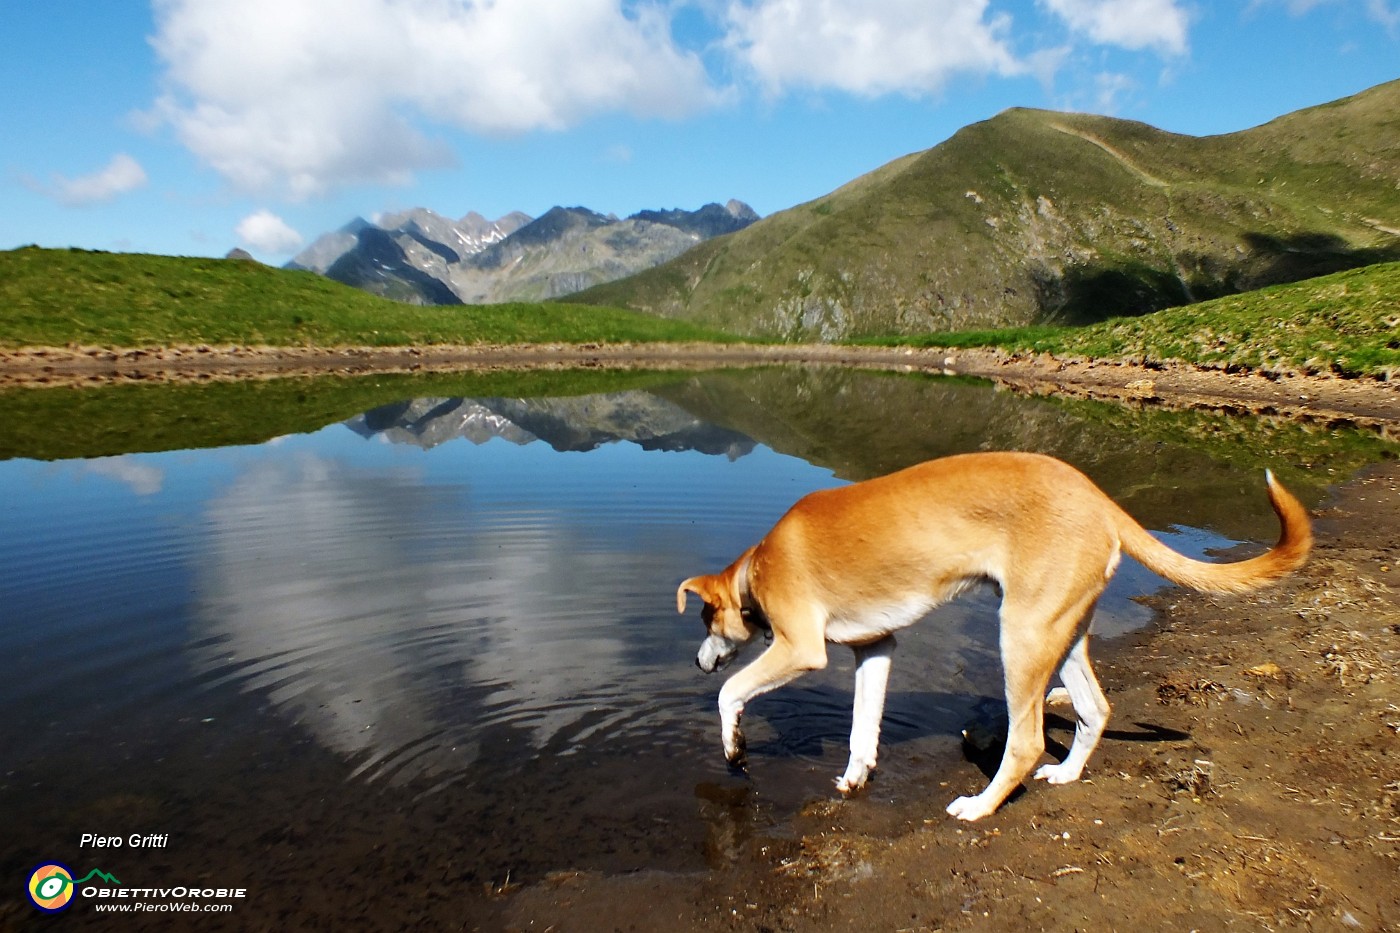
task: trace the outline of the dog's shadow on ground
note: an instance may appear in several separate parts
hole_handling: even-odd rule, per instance
[[[965,758],[976,765],[990,781],[1000,763],[1007,737],[1007,719],[1004,706],[999,717],[994,723],[975,722],[964,729],[962,747]],[[1105,729],[1102,742],[1179,742],[1189,738],[1189,733],[1146,722],[1133,722],[1134,729]],[[1047,712],[1045,717],[1046,751],[1054,759],[1063,760],[1068,754],[1076,724],[1074,720],[1053,712]]]
[[[960,738],[963,755],[990,779],[998,767],[1005,747],[1008,720],[1004,701],[999,697],[932,691],[892,691],[887,697],[880,742],[882,750],[889,751],[924,739]],[[756,702],[752,712],[766,721],[766,738],[748,743],[750,756],[821,758],[845,754],[850,734],[853,697],[851,692],[822,687],[791,687]],[[1045,710],[1046,751],[1057,760],[1065,758],[1076,726],[1071,708],[1056,706]],[[1103,742],[1181,742],[1190,734],[1148,722],[1134,721],[1131,728],[1108,728],[1103,735]]]
[[[950,692],[914,691],[889,693],[881,733],[882,764],[898,756],[908,757],[920,740],[941,740],[950,763],[960,740],[962,757],[976,766],[989,781],[999,766],[1005,746],[1008,720],[1004,701],[999,697]],[[832,764],[834,772],[844,764],[849,739],[853,698],[851,692],[815,685],[787,687],[755,701],[745,722],[749,728],[748,755],[756,776],[764,774],[761,759],[804,759]],[[775,825],[773,804],[763,778],[750,782],[746,768],[731,770],[740,780],[703,782],[695,789],[701,817],[707,827],[704,851],[711,868],[736,864],[748,855],[753,839]],[[1047,752],[1057,760],[1065,758],[1075,727],[1072,711],[1064,707],[1047,708],[1045,719]],[[1132,728],[1106,729],[1105,742],[1178,742],[1190,737],[1187,733],[1146,722],[1132,722]],[[1011,801],[1025,793],[1024,785],[1012,792]],[[883,775],[877,771],[873,778],[877,786]]]

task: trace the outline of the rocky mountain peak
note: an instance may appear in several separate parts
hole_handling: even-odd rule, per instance
[[[724,206],[712,202],[693,212],[680,209],[644,211],[624,219],[582,207],[554,207],[538,218],[514,211],[492,222],[474,210],[454,221],[426,208],[414,208],[380,215],[373,224],[358,217],[338,230],[320,237],[290,263],[289,267],[309,269],[378,294],[421,303],[476,303],[545,300],[629,275],[671,259],[705,239],[741,229],[759,218],[745,203],[731,200]]]
[[[747,205],[736,200],[731,200],[723,207],[716,203],[707,204],[694,212],[676,209],[658,211],[646,210],[633,215],[634,219],[671,226],[704,239],[731,233],[744,228],[758,219],[758,215]]]
[[[745,202],[735,199],[731,199],[725,203],[725,210],[736,219],[746,224],[752,223],[760,219],[760,215]]]

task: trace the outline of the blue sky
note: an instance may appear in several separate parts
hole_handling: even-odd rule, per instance
[[[739,198],[765,215],[817,197],[901,155],[931,147],[961,128],[1014,105],[1105,113],[1195,135],[1231,132],[1400,77],[1400,0],[710,0],[154,0],[86,0],[82,3],[6,3],[0,15],[0,127],[0,250],[28,244],[188,255],[221,255],[238,245],[275,264],[348,219],[421,205],[453,218],[474,210],[493,219],[515,209],[537,216],[556,203],[619,214]]]

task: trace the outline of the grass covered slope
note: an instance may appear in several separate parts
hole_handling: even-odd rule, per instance
[[[1144,361],[1178,361],[1223,368],[1241,367],[1268,373],[1294,372],[1378,377],[1392,380],[1400,376],[1400,261],[1332,274],[1131,318],[1114,319],[1084,327],[1033,327],[994,331],[926,334],[918,338],[895,338],[876,342],[934,346],[996,346],[1007,350],[1047,352],[1057,355]]]
[[[726,338],[690,324],[613,308],[565,304],[511,304],[480,306],[411,306],[379,298],[312,273],[278,269],[248,261],[25,248],[0,253],[0,347],[80,345],[128,347],[193,345],[356,346],[493,343],[682,341]]]
[[[487,343],[648,342],[733,341],[733,336],[618,309],[563,304],[423,307],[383,300],[311,273],[280,270],[245,261],[194,259],[26,248],[0,254],[0,347],[83,345],[138,347],[219,344],[290,346],[386,346]],[[959,347],[984,346],[1104,359],[1175,360],[1211,366],[1394,378],[1400,371],[1400,262],[1390,262],[1134,317],[1117,318],[1086,326],[1039,326],[871,338],[866,343]]]
[[[899,159],[815,201],[772,215],[735,234],[709,241],[666,265],[571,297],[679,317],[740,332],[806,340],[1052,323],[1084,323],[1148,311],[1400,258],[1400,84],[1399,80],[1331,104],[1289,114],[1260,127],[1215,137],[1188,137],[1109,117],[1017,109],[965,128],[932,149]]]

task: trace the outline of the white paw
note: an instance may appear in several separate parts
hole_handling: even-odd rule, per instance
[[[1036,771],[1034,777],[1038,780],[1043,780],[1051,784],[1064,784],[1076,781],[1080,776],[1080,770],[1062,763],[1053,765],[1044,765]]]
[[[836,780],[836,789],[845,796],[858,791],[866,785],[870,773],[874,770],[874,766],[860,762],[852,761],[843,775]]]
[[[990,814],[996,806],[990,806],[979,796],[963,796],[956,799],[947,807],[947,813],[955,818],[969,822],[978,820]]]

